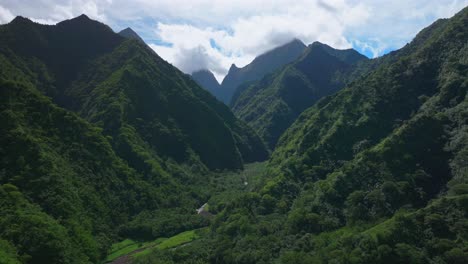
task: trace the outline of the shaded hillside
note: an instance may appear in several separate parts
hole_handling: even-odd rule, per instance
[[[300,113],[323,97],[336,92],[345,85],[347,76],[351,74],[358,62],[366,61],[365,57],[354,50],[337,50],[319,42],[315,42],[309,46],[305,52],[299,59],[257,82],[247,87],[233,102],[232,108],[236,115],[253,127],[271,148],[273,148],[281,134],[291,125]]]

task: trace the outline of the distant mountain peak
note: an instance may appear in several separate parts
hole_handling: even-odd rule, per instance
[[[73,19],[80,20],[91,20],[87,15],[83,14],[82,14],[78,16]]]
[[[128,39],[135,39],[143,43],[145,43],[143,39],[131,28],[129,26],[118,33],[120,35]]]
[[[229,103],[236,90],[242,84],[255,81],[293,61],[301,56],[306,48],[306,46],[303,42],[296,38],[284,44],[266,52],[258,56],[250,63],[242,68],[238,68],[235,64],[232,64],[226,76],[223,80],[221,86],[223,93],[222,99],[225,103]]]
[[[212,72],[210,70],[206,69],[200,69],[195,71],[191,74],[193,75],[196,74],[207,74],[212,75],[214,76]]]
[[[308,46],[309,54],[312,52],[313,53],[319,53],[323,52],[335,57],[344,62],[350,64],[352,64],[364,59],[368,59],[367,57],[359,53],[359,52],[352,48],[344,49],[337,49],[325,44],[318,41],[314,42]]]
[[[84,22],[95,21],[91,19],[87,16],[88,15],[82,14],[78,16],[70,19],[68,20],[63,21],[60,23],[67,22],[76,22],[81,23],[79,22]]]
[[[302,50],[306,48],[307,47],[302,41],[297,38],[293,38],[292,40],[284,44],[274,48],[256,57],[252,63],[254,63],[263,57],[266,57],[272,54],[286,50],[294,49],[295,50]]]
[[[318,41],[315,41],[308,46],[310,47],[331,47],[328,45]]]
[[[33,21],[28,18],[21,16],[17,16],[9,23],[13,24],[24,23],[33,23]]]
[[[218,95],[220,86],[214,75],[210,70],[206,69],[199,69],[201,70],[194,71],[191,75],[193,80],[203,88],[207,90],[211,93],[216,96]]]
[[[136,33],[132,28],[128,27],[120,31],[120,33],[123,32],[132,32],[136,34]]]
[[[238,71],[240,68],[239,68],[233,63],[230,67],[229,72],[228,70],[229,73]]]
[[[297,38],[293,38],[292,40],[284,45],[282,46],[293,45],[298,45],[306,47],[304,46],[306,46],[301,40]]]
[[[82,14],[78,16],[70,19],[59,22],[57,25],[87,25],[96,24],[104,25],[104,24],[98,21],[94,20],[90,18],[86,15],[84,14]]]

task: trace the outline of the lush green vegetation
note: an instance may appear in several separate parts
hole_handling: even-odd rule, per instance
[[[323,97],[331,94],[344,87],[345,83],[353,79],[353,76],[358,76],[357,69],[363,72],[371,67],[367,65],[358,67],[358,63],[367,60],[364,56],[353,50],[336,50],[324,44],[315,42],[308,47],[299,59],[279,70],[250,85],[246,84],[240,87],[239,93],[234,97],[235,101],[232,102],[232,108],[237,116],[251,125],[272,149],[283,132],[292,124],[299,114]]]
[[[97,263],[108,255],[112,242],[125,238],[140,240],[152,240],[158,237],[169,237],[184,231],[207,226],[208,220],[196,215],[194,210],[208,199],[210,191],[205,186],[213,176],[211,170],[233,170],[242,168],[244,162],[266,159],[268,153],[260,138],[247,126],[236,118],[227,107],[197,85],[188,77],[160,58],[144,44],[132,39],[128,40],[115,33],[108,27],[85,16],[81,16],[52,26],[40,25],[20,17],[0,27],[0,153],[1,216],[0,221],[0,255],[12,263]]]
[[[0,28],[0,229],[0,261],[7,263],[97,263],[133,253],[133,262],[141,263],[468,263],[468,58],[468,8],[448,20],[439,20],[418,34],[412,42],[400,50],[375,60],[350,66],[357,58],[352,51],[342,52],[314,43],[300,59],[261,81],[283,87],[281,100],[288,103],[294,89],[347,84],[345,88],[320,100],[302,113],[282,135],[269,162],[243,165],[247,161],[261,160],[268,154],[262,140],[244,123],[235,118],[229,109],[138,41],[124,39],[105,26],[82,16],[53,26],[42,26],[20,17]],[[308,79],[318,67],[306,59],[309,55],[324,58],[322,79]],[[212,215],[205,219],[194,211],[206,202]],[[247,87],[243,94],[263,95],[258,83]],[[303,84],[285,87],[293,79]],[[304,102],[287,106],[307,108]]]
[[[237,172],[228,172],[216,173],[212,178],[210,183],[207,187],[211,190],[209,199],[207,201],[209,207],[209,211],[215,214],[222,211],[230,202],[240,197],[245,193],[252,192],[261,188],[265,182],[266,178],[264,175],[266,168],[266,162],[261,163],[256,163],[246,164],[244,170]]]
[[[260,174],[261,186],[230,200],[217,215],[210,227],[212,233],[178,250],[153,252],[153,262],[147,261],[142,263],[466,263],[468,259],[468,121],[468,52],[466,44],[468,40],[468,8],[449,20],[440,20],[418,34],[412,43],[361,68],[366,74],[357,78],[337,94],[325,98],[304,112],[282,136],[264,172]]]

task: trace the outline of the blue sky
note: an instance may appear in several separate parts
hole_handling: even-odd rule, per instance
[[[129,27],[133,28],[159,55],[185,72],[189,73],[199,69],[208,68],[220,82],[233,62],[240,67],[246,65],[256,56],[297,37],[307,45],[317,40],[339,49],[353,48],[369,57],[377,57],[403,46],[412,40],[416,33],[439,18],[448,18],[468,5],[468,0],[297,0],[239,0],[233,1],[193,0],[44,0],[0,0],[0,23],[7,23],[17,15],[22,15],[40,23],[51,24],[83,14],[107,24],[117,31]]]

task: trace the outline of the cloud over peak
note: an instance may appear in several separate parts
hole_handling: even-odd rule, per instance
[[[239,0],[235,1],[213,0],[130,0],[40,0],[36,1],[22,0],[0,0],[0,23],[6,23],[19,14],[42,24],[52,24],[84,13],[90,17],[108,24],[117,31],[130,26],[162,57],[187,73],[204,68],[211,69],[220,82],[233,62],[240,67],[248,63],[256,56],[275,47],[297,38],[308,44],[314,41],[320,41],[336,48],[354,48],[369,56],[375,57],[391,50],[399,48],[411,40],[417,32],[438,18],[449,17],[464,7],[468,5],[468,0],[415,0],[411,1],[403,0],[382,1],[368,0],[276,0]]]

